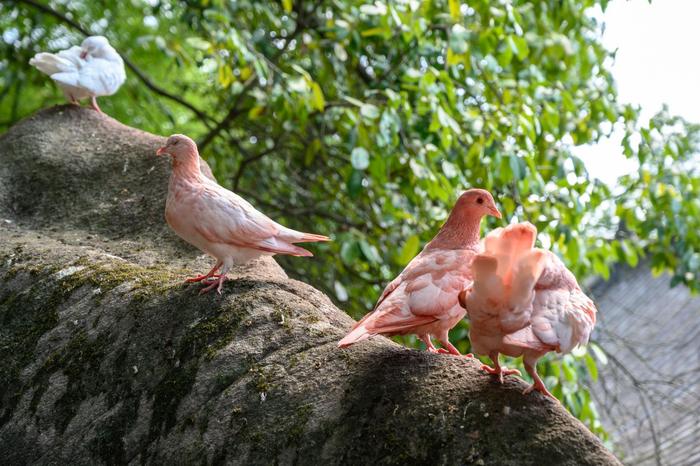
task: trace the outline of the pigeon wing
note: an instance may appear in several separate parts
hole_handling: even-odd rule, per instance
[[[298,247],[278,238],[280,231],[284,228],[257,210],[244,199],[232,192],[211,183],[205,183],[202,192],[193,206],[192,218],[197,230],[207,241],[233,245],[268,252],[310,257],[311,253],[302,248]]]

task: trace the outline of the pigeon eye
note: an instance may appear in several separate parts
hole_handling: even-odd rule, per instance
[[[477,203],[479,204],[483,204],[484,201],[483,198],[479,197],[478,199],[477,197]]]
[[[171,144],[174,146],[178,144],[180,142],[176,140],[177,141],[175,141]]]

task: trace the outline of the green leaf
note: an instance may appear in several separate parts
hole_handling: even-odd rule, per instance
[[[608,364],[608,360],[607,356],[603,350],[595,343],[591,342],[590,344],[589,342],[589,347],[592,351],[600,363],[604,366]]]
[[[528,56],[529,52],[529,48],[526,40],[522,37],[510,35],[507,40],[510,47],[517,57],[521,61]]]
[[[311,82],[311,86],[313,99],[312,98],[313,107],[319,111],[323,111],[325,107],[325,101],[323,93],[319,85],[315,82]]]
[[[578,263],[580,256],[580,241],[578,237],[572,237],[567,243],[566,256],[570,264],[574,264]]]
[[[359,244],[362,252],[365,257],[369,262],[374,263],[381,263],[381,258],[375,246],[371,245],[365,240],[360,240]]]
[[[351,240],[342,243],[340,254],[342,261],[347,265],[351,265],[359,258],[360,252],[357,242],[353,240]]]
[[[595,382],[598,380],[598,370],[597,365],[595,361],[590,354],[587,353],[584,357],[584,360],[587,368],[592,380]]]
[[[416,255],[419,249],[420,243],[419,237],[416,235],[412,235],[407,239],[398,256],[397,259],[398,264],[404,266],[408,264]]]
[[[365,118],[373,120],[378,118],[380,114],[379,108],[374,105],[370,104],[362,104],[360,108],[360,114]]]
[[[370,161],[369,154],[365,148],[359,147],[355,147],[351,153],[351,163],[353,167],[358,170],[365,170],[369,165]]]
[[[376,2],[375,4],[365,4],[360,6],[360,12],[369,15],[386,15],[387,11],[386,5],[380,2]]]
[[[205,51],[211,49],[211,43],[199,37],[190,37],[186,39],[186,43],[192,47],[196,49]]]
[[[347,188],[350,198],[356,198],[360,193],[362,189],[362,185],[363,175],[361,171],[356,170],[352,170],[347,182]]]
[[[577,378],[576,373],[572,367],[570,362],[566,360],[562,360],[561,365],[565,378],[568,382],[575,382]]]
[[[390,35],[390,30],[389,32],[386,28],[378,27],[376,28],[370,28],[362,31],[361,34],[362,37],[383,36],[387,35],[388,31]]]
[[[449,7],[449,11],[451,18],[455,21],[459,21],[461,17],[460,4],[459,0],[449,0],[448,3]]]
[[[446,160],[445,159],[442,163],[442,170],[444,174],[447,178],[453,178],[457,176],[459,172],[458,173],[458,168],[452,163]]]
[[[466,53],[468,45],[468,31],[460,24],[456,24],[451,28],[450,41],[450,48],[457,54],[462,54]]]
[[[292,11],[293,7],[293,1],[291,0],[282,0],[282,2],[283,8],[286,13],[290,13]]]
[[[526,167],[525,169],[525,164],[523,160],[519,157],[514,155],[508,156],[511,170],[512,170],[513,176],[516,180],[520,180],[524,178]]]
[[[632,245],[626,240],[622,240],[620,244],[622,250],[626,261],[632,268],[636,267],[639,259],[636,251]]]
[[[348,293],[346,289],[341,282],[336,280],[334,283],[334,289],[336,296],[339,301],[343,302],[348,300]]]

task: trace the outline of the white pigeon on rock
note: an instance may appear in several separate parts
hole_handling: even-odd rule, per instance
[[[76,105],[80,99],[90,98],[92,107],[101,113],[95,97],[115,94],[126,78],[123,60],[116,50],[111,46],[106,38],[102,36],[90,36],[83,41],[80,47],[74,46],[55,54],[43,52],[36,54],[28,63],[52,78],[62,90],[69,101]]]

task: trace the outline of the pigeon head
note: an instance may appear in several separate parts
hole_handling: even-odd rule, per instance
[[[460,196],[442,228],[431,242],[426,245],[426,249],[440,248],[449,249],[456,249],[463,248],[468,245],[478,243],[480,235],[480,225],[482,217],[490,215],[501,219],[501,214],[497,208],[494,199],[488,191],[481,189],[470,189]]]
[[[173,163],[177,164],[187,162],[189,159],[198,158],[198,150],[195,142],[187,136],[179,134],[174,134],[168,138],[164,146],[159,148],[156,152],[157,156],[166,155],[170,155],[173,159]]]
[[[83,60],[89,55],[96,58],[102,58],[108,51],[111,47],[107,39],[103,36],[90,36],[83,41],[81,45],[81,52],[80,56]]]
[[[491,194],[485,190],[476,188],[468,190],[462,194],[456,203],[453,212],[472,215],[480,218],[486,215],[490,215],[500,219],[501,215]]]

